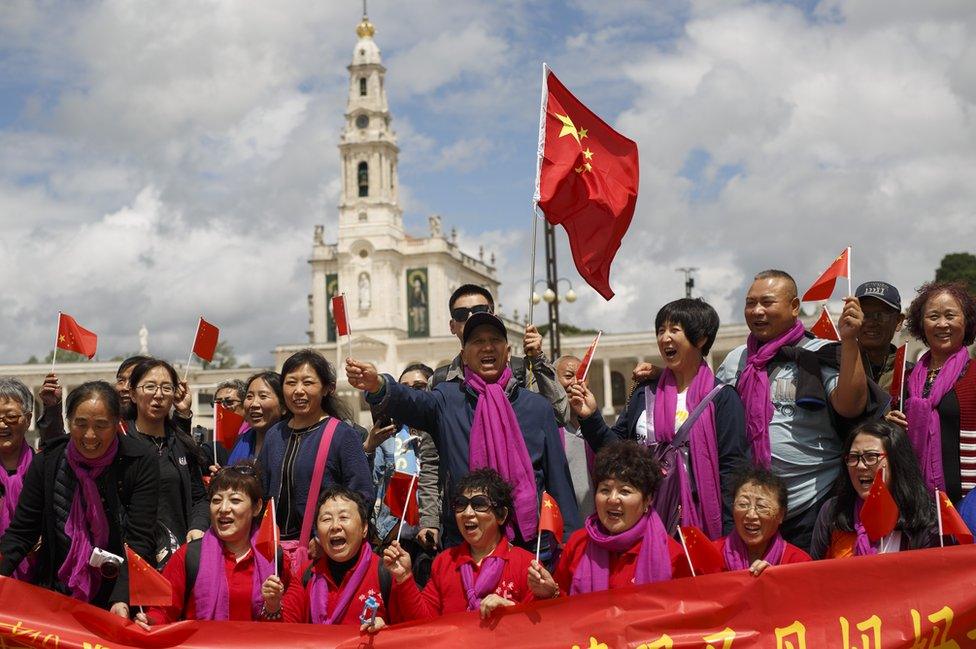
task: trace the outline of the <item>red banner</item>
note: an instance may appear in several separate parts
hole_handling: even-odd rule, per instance
[[[410,646],[434,649],[464,647],[590,649],[733,649],[754,648],[801,649],[956,649],[976,646],[976,591],[973,587],[976,545],[773,567],[757,578],[744,570],[567,598],[504,609],[498,617],[482,622],[476,613],[453,614],[430,621],[392,627],[372,636],[360,635],[356,627],[230,622],[182,622],[145,631],[107,612],[20,582],[0,577],[0,647],[40,647],[92,649],[187,647],[246,647],[389,648]]]

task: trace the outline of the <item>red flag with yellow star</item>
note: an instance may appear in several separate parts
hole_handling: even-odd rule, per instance
[[[557,543],[562,546],[564,531],[564,526],[562,514],[557,502],[548,493],[544,491],[542,497],[539,521],[539,531],[548,530],[553,534]]]
[[[860,520],[870,540],[876,542],[889,534],[894,530],[899,518],[899,509],[884,480],[883,470],[879,469],[876,474],[869,493],[863,503],[860,513]]]
[[[839,333],[826,307],[823,305],[821,313],[817,321],[811,326],[809,331],[818,338],[835,341],[840,341]]]
[[[170,606],[174,605],[172,584],[168,579],[152,567],[126,544],[125,546],[126,558],[129,565],[129,606]]]
[[[75,352],[85,355],[90,359],[95,356],[97,345],[97,335],[90,331],[80,326],[72,316],[59,312],[59,320],[57,342],[57,347],[63,350]]]
[[[721,554],[704,532],[693,526],[679,526],[679,536],[686,558],[692,569],[693,576],[719,573],[725,571],[725,561]]]
[[[968,527],[963,519],[944,492],[936,490],[938,522],[940,536],[950,535],[955,536],[958,542],[962,544],[970,544],[974,542],[974,534]]]
[[[850,279],[850,268],[849,264],[851,248],[849,246],[840,254],[804,294],[801,301],[824,301],[829,300],[835,288],[836,280],[840,277],[844,277]]]
[[[607,300],[615,295],[609,284],[610,266],[632,219],[637,199],[639,179],[638,149],[636,143],[617,132],[571,94],[545,64],[539,140],[539,157],[534,201],[552,225],[561,224],[566,230],[575,264],[582,278]]]

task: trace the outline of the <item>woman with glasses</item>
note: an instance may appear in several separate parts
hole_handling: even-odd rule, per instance
[[[256,458],[260,454],[267,431],[287,413],[284,407],[285,402],[280,374],[271,370],[252,375],[245,383],[243,401],[243,412],[246,428],[238,437],[228,459],[228,464],[232,465],[242,460]]]
[[[166,565],[163,574],[173,585],[173,601],[170,606],[149,608],[135,617],[144,627],[184,620],[280,621],[282,617],[281,606],[285,585],[275,573],[275,565],[255,548],[255,536],[264,506],[258,469],[254,462],[246,462],[219,470],[208,485],[210,526],[204,536],[181,547]],[[287,575],[289,571],[283,566],[281,573]]]
[[[810,553],[814,559],[849,557],[894,552],[938,546],[939,540],[933,495],[926,488],[910,443],[903,430],[887,422],[869,421],[857,426],[846,439],[841,453],[848,472],[840,475],[834,489],[835,496],[826,502],[819,515],[813,533]],[[860,513],[874,481],[879,479],[884,481],[898,507],[899,518],[894,531],[882,539],[870,539],[860,519]]]
[[[0,464],[0,535],[1,537],[13,518],[23,487],[24,479],[34,456],[34,450],[25,440],[25,435],[30,425],[34,401],[30,389],[18,379],[10,377],[0,377]],[[31,557],[27,557],[15,570],[14,576],[22,580],[26,579],[30,570]]]
[[[758,468],[749,468],[736,474],[732,484],[733,493],[732,504],[734,528],[730,534],[714,543],[723,557],[726,571],[732,571],[748,569],[755,577],[771,566],[811,561],[810,556],[799,548],[786,542],[780,534],[779,529],[787,513],[787,488],[785,482],[769,470]]]
[[[384,562],[397,584],[401,584],[395,604],[405,619],[425,619],[456,612],[478,611],[484,619],[495,609],[529,601],[533,598],[527,579],[529,565],[533,558],[533,554],[510,544],[504,532],[504,526],[513,511],[512,488],[494,469],[477,469],[458,480],[452,504],[455,519],[464,541],[442,553],[434,559],[429,580],[423,590],[419,590],[413,578],[410,555],[395,542],[384,552]]]
[[[159,484],[157,459],[145,444],[132,437],[118,434],[120,403],[116,391],[105,381],[92,381],[73,389],[66,399],[68,435],[49,441],[29,467],[14,517],[0,541],[0,575],[10,576],[40,539],[36,584],[106,609],[122,617],[129,617],[128,573],[123,542],[153,565],[154,535]]]
[[[652,506],[653,498],[661,479],[661,469],[648,447],[635,441],[630,440],[610,443],[596,454],[594,471],[595,495],[595,512],[586,519],[583,529],[576,531],[569,539],[560,557],[554,575],[534,560],[528,574],[530,587],[536,599],[552,598],[564,594],[574,595],[670,580],[679,562],[685,561],[681,546],[668,535],[660,518]]]
[[[156,537],[156,562],[162,567],[181,544],[202,537],[209,524],[207,500],[201,467],[207,460],[196,443],[170,416],[175,401],[182,400],[186,387],[179,383],[175,369],[164,360],[147,359],[135,364],[129,378],[130,390],[136,416],[125,425],[130,435],[145,442],[158,458],[160,485]]]

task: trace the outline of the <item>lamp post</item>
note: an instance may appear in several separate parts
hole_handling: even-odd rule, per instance
[[[559,326],[558,303],[563,299],[568,303],[576,302],[577,296],[569,279],[565,278],[557,278],[554,287],[546,280],[537,280],[533,288],[532,301],[534,305],[544,301],[548,304],[550,349],[550,356],[553,361],[561,355],[561,350]],[[563,295],[557,293],[559,282],[566,282],[568,289]],[[546,287],[541,296],[535,289],[541,284]]]

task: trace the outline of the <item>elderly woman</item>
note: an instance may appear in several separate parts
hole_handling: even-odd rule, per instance
[[[293,578],[284,597],[284,622],[310,622],[314,624],[359,624],[362,630],[379,630],[391,617],[390,602],[398,597],[392,592],[399,588],[367,541],[368,529],[368,516],[366,503],[359,493],[340,486],[332,486],[322,493],[316,515],[315,542],[319,548],[319,558],[304,566],[299,578]],[[370,597],[376,603],[375,620],[362,621]]]
[[[387,548],[384,554],[384,562],[398,584],[404,585],[397,592],[396,606],[406,620],[424,619],[461,611],[479,611],[483,618],[500,606],[511,606],[533,599],[527,580],[527,572],[533,557],[530,553],[509,543],[504,533],[504,526],[512,511],[512,487],[493,469],[478,469],[461,478],[456,485],[452,509],[464,542],[438,555],[434,560],[429,581],[421,592],[414,581],[409,554],[396,543]]]
[[[34,451],[25,440],[25,434],[30,425],[33,409],[33,397],[29,388],[20,380],[10,377],[0,377],[0,461],[3,469],[0,473],[0,535],[1,537],[13,518],[28,469],[34,456]],[[13,572],[18,579],[26,579],[29,569],[29,561],[24,560]]]
[[[908,331],[928,347],[906,379],[906,404],[903,412],[893,411],[887,416],[889,420],[906,428],[928,488],[944,491],[953,502],[957,503],[976,486],[976,429],[976,366],[965,349],[976,340],[976,299],[961,283],[931,282],[921,286],[908,311]]]
[[[826,502],[819,515],[813,534],[811,554],[815,559],[870,555],[939,546],[939,540],[933,495],[926,489],[910,444],[903,430],[887,422],[872,421],[856,426],[843,445],[843,457],[848,473],[839,477],[835,487],[835,496]],[[883,479],[899,509],[899,519],[893,532],[883,539],[870,539],[860,519],[860,511],[876,479]]]
[[[274,574],[274,564],[257,551],[254,544],[258,522],[264,506],[257,466],[252,461],[220,469],[209,483],[208,492],[211,525],[203,537],[181,547],[166,565],[163,574],[173,585],[173,604],[165,607],[151,607],[135,617],[146,626],[185,620],[226,620],[249,621],[280,620],[284,583]]]
[[[163,566],[181,544],[202,536],[209,525],[207,500],[201,467],[205,459],[198,445],[170,416],[175,401],[181,400],[186,387],[179,383],[175,369],[165,361],[157,359],[146,359],[133,366],[129,379],[131,397],[136,417],[126,425],[129,435],[144,442],[157,456],[160,483],[156,535],[156,563]]]
[[[799,548],[786,542],[779,533],[779,529],[787,513],[787,488],[784,481],[769,470],[758,468],[749,468],[736,474],[732,484],[734,529],[729,535],[714,543],[723,557],[726,571],[749,569],[754,576],[758,576],[770,566],[811,561],[810,556]]]
[[[282,388],[281,375],[272,371],[264,371],[250,377],[245,384],[243,400],[243,412],[246,428],[238,438],[228,458],[228,464],[232,465],[246,459],[256,458],[260,454],[267,431],[282,418],[286,411],[284,407],[284,394]]]
[[[324,487],[338,485],[358,492],[365,502],[374,502],[375,490],[359,432],[343,421],[351,418],[348,408],[335,396],[336,376],[333,368],[322,355],[312,350],[302,350],[289,357],[282,366],[284,404],[292,416],[277,423],[266,433],[258,461],[263,473],[264,493],[274,499],[285,553],[291,559],[308,541],[315,522],[317,496]],[[300,557],[292,568],[299,569]]]
[[[533,560],[528,572],[529,585],[536,599],[548,599],[566,593],[573,595],[670,580],[678,562],[685,561],[681,546],[669,537],[652,504],[655,491],[661,479],[660,467],[648,447],[631,440],[611,443],[596,454],[595,462],[595,513],[587,518],[582,529],[572,535],[564,548],[553,576],[539,563]]]
[[[43,452],[37,455],[28,470],[14,517],[0,541],[0,575],[10,576],[30,550],[41,540],[36,584],[112,611],[123,617],[129,617],[127,563],[118,560],[125,555],[123,541],[152,565],[159,475],[157,458],[146,445],[130,436],[119,435],[120,401],[113,387],[104,381],[86,382],[72,390],[66,401],[68,435],[49,441]],[[96,567],[90,560],[95,549],[115,555]]]
[[[625,409],[612,428],[607,426],[589,389],[581,383],[568,387],[571,407],[580,419],[580,431],[595,452],[616,439],[633,439],[651,445],[670,443],[680,434],[689,441],[683,462],[678,463],[680,494],[680,524],[699,526],[713,541],[732,529],[731,503],[721,495],[731,493],[731,480],[736,470],[747,464],[748,446],[745,433],[745,421],[742,403],[734,388],[722,386],[705,360],[716,337],[720,322],[716,311],[703,300],[684,298],[665,304],[655,317],[658,348],[665,365],[661,375],[635,390]],[[687,430],[684,424],[702,403],[707,404]],[[668,526],[676,527],[678,517],[669,513]]]

